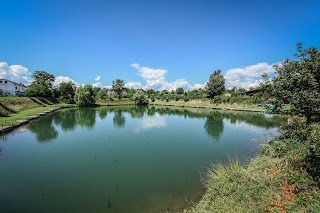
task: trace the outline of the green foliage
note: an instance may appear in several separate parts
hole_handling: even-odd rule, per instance
[[[176,94],[181,95],[184,93],[184,89],[180,87],[176,89]]]
[[[213,98],[214,96],[221,95],[225,90],[225,80],[223,76],[222,74],[221,76],[221,70],[215,70],[210,76],[205,88],[206,92],[210,98]]]
[[[90,106],[94,104],[95,102],[95,98],[93,89],[92,85],[86,84],[88,85],[80,86],[80,87],[76,89],[75,96],[74,98],[77,105],[80,106]]]
[[[146,91],[147,95],[156,94],[156,93],[153,89],[149,89]]]
[[[68,83],[63,82],[60,84],[58,89],[60,97],[59,98],[62,102],[67,103],[74,103],[75,90],[76,90],[74,83],[70,82],[66,82]]]
[[[34,80],[30,86],[29,86],[25,92],[25,95],[31,97],[48,97],[52,96],[52,84],[54,81],[55,77],[51,74],[48,73],[44,71],[35,71],[32,75],[32,77]]]
[[[137,105],[146,105],[148,104],[148,100],[146,96],[143,91],[139,90],[138,89],[134,95],[133,95],[132,99],[135,103]]]
[[[214,96],[212,100],[212,103],[217,104],[218,104],[222,103],[222,99],[221,96]]]
[[[281,136],[271,142],[271,143],[263,145],[261,155],[252,161],[247,167],[243,167],[238,161],[232,161],[226,165],[219,164],[212,166],[209,170],[204,183],[207,189],[200,202],[193,207],[183,212],[190,212],[194,213],[199,212],[207,213],[212,212],[320,212],[320,124],[313,124],[309,126],[299,122],[292,125],[283,127],[281,131]]]
[[[97,94],[96,98],[100,100],[106,100],[107,96],[107,93],[105,89],[100,89]]]
[[[125,85],[123,80],[117,79],[113,81],[112,82],[112,90],[117,94],[120,99],[122,94],[124,92],[126,88],[124,87]]]
[[[262,154],[272,157],[283,159],[282,168],[286,171],[288,183],[294,185],[299,193],[297,196],[297,201],[293,203],[287,208],[292,209],[298,207],[305,206],[307,209],[312,207],[314,203],[320,204],[319,194],[320,180],[320,124],[313,124],[309,126],[305,126],[305,124],[299,122],[283,128],[281,137],[275,140],[270,144],[264,146],[262,150]],[[309,195],[315,192],[318,192],[313,199]]]
[[[268,174],[267,171],[277,164],[277,160],[270,158],[261,158],[254,162],[246,169],[236,160],[230,161],[230,163],[226,165],[219,164],[217,165],[213,165],[211,169],[209,169],[205,183],[207,190],[198,204],[192,208],[184,211],[186,213],[195,213],[202,212],[200,213],[223,212],[267,212],[268,207],[272,201],[273,197],[273,192],[276,190],[279,179]]]
[[[302,44],[298,42],[297,48],[298,52],[295,56],[299,59],[293,60],[286,60],[279,66],[275,66],[278,75],[270,81],[267,75],[263,75],[264,81],[263,87],[274,97],[280,101],[280,104],[287,103],[291,105],[290,111],[292,115],[301,115],[307,117],[307,123],[310,123],[312,116],[320,116],[320,53],[318,49],[314,48],[310,48],[306,50],[302,50]]]

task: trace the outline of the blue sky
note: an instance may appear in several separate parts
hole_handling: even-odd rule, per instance
[[[191,89],[202,87],[214,70],[221,69],[226,78],[226,86],[250,87],[258,84],[262,72],[273,73],[272,64],[278,63],[287,58],[293,58],[297,42],[303,42],[305,47],[320,47],[320,2],[316,0],[277,0],[242,0],[237,1],[225,0],[89,0],[0,0],[0,77],[26,83],[30,78],[30,74],[36,70],[44,70],[56,76],[58,82],[72,80],[79,84],[92,84],[100,86],[110,86],[113,80],[119,78],[124,80],[127,86],[160,89],[174,89],[180,86]]]

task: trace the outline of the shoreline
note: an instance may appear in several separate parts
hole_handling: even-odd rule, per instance
[[[14,121],[11,121],[11,125],[1,125],[0,128],[0,135],[10,132],[15,129],[23,125],[27,124],[31,121],[47,115],[64,108],[76,107],[78,106],[72,105],[63,105],[61,106],[57,105],[57,107],[43,111],[32,113],[30,113],[30,115],[21,116],[23,117],[22,119],[18,119]],[[265,113],[266,109],[260,109],[240,108],[236,108],[216,106],[212,106],[212,104],[204,103],[178,104],[180,103],[171,104],[173,103],[156,103],[152,102],[148,104],[150,105],[148,106],[158,106],[173,107],[190,108],[194,108],[214,110],[233,111],[246,112],[250,112]],[[99,107],[120,106],[132,106],[136,105],[134,103],[129,101],[130,102],[113,102],[101,103],[97,103],[95,107]],[[18,112],[18,114],[20,113],[22,112]]]
[[[38,115],[34,115],[28,116],[26,120],[16,120],[17,124],[13,124],[12,122],[12,125],[8,126],[1,125],[0,128],[0,135],[10,132],[15,129],[23,125],[27,124],[31,121],[47,115],[52,113],[65,107],[60,106],[55,108],[54,109],[45,111],[37,114]]]
[[[196,108],[209,109],[218,110],[235,111],[252,112],[257,112],[264,113],[267,111],[264,109],[260,109],[262,110],[257,109],[235,108],[225,107],[203,106],[191,105],[175,104],[171,104],[153,103],[149,103],[149,105],[156,106],[167,106],[174,107],[191,108]]]

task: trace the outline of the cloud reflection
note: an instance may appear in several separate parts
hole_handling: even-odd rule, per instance
[[[167,126],[167,123],[164,116],[162,116],[158,113],[155,113],[154,116],[143,117],[141,120],[140,126],[134,129],[134,130],[132,131],[137,133],[141,131],[144,131],[155,128],[163,128]]]

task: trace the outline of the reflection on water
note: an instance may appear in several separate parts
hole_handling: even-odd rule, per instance
[[[215,140],[219,141],[220,137],[224,130],[224,122],[227,121],[232,124],[236,124],[242,122],[258,127],[271,128],[279,126],[280,122],[285,122],[285,118],[283,117],[260,113],[242,112],[219,111],[215,111],[203,109],[195,109],[191,108],[187,109],[183,108],[165,107],[112,107],[90,108],[82,108],[61,110],[57,113],[41,118],[41,122],[33,121],[26,128],[35,134],[36,134],[37,141],[41,143],[45,143],[57,138],[59,134],[55,128],[54,124],[59,125],[63,131],[74,131],[78,126],[91,131],[95,125],[97,116],[101,121],[107,118],[108,112],[113,118],[113,124],[115,128],[121,128],[125,127],[126,121],[126,117],[124,113],[135,119],[141,119],[140,124],[132,131],[137,132],[154,128],[162,128],[167,126],[165,115],[173,115],[182,116],[186,118],[205,118],[204,131]]]
[[[48,142],[58,137],[58,133],[54,126],[53,125],[53,121],[52,116],[48,117],[43,117],[41,121],[42,122],[31,122],[28,126],[28,130],[36,134],[36,138],[38,142],[43,143]]]
[[[167,123],[164,116],[160,116],[160,114],[158,113],[151,114],[153,115],[147,114],[150,116],[146,117],[142,117],[141,120],[140,126],[135,129],[134,128],[134,132],[138,132],[147,130],[155,128],[163,128],[167,126]]]
[[[222,133],[224,129],[223,117],[222,114],[216,111],[214,111],[210,113],[210,114],[206,119],[206,121],[204,127],[206,131],[207,134],[216,140],[219,141],[220,136]]]
[[[124,116],[122,111],[120,110],[118,110],[114,112],[113,123],[115,127],[120,128],[124,127],[125,126],[126,118]]]

